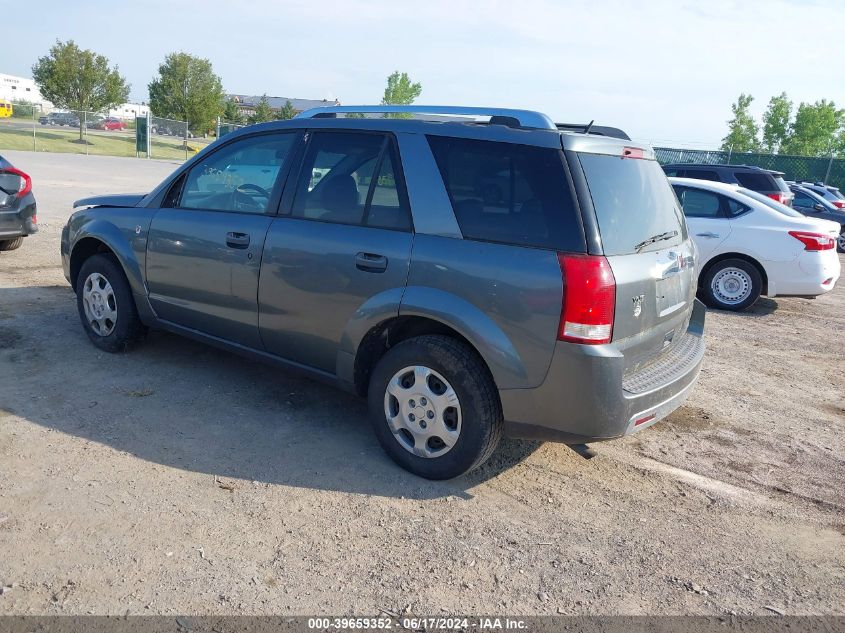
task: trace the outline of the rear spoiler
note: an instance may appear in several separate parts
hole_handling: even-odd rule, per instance
[[[593,125],[592,123],[586,124],[556,123],[557,130],[610,137],[626,140],[631,140],[627,133],[618,128],[606,126]]]

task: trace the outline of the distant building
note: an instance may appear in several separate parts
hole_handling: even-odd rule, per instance
[[[0,73],[0,99],[11,101],[41,104],[46,108],[52,107],[52,104],[44,99],[34,81],[30,78],[16,76]]]
[[[149,106],[144,103],[125,103],[108,110],[108,116],[123,119],[133,119],[136,117],[146,117],[150,111]]]
[[[341,103],[336,100],[317,100],[282,97],[274,97],[266,96],[270,108],[275,111],[281,110],[285,105],[289,100],[297,113],[316,107],[337,106]],[[227,94],[226,98],[236,103],[238,108],[243,115],[247,117],[253,115],[257,106],[263,97],[263,95],[253,95]]]

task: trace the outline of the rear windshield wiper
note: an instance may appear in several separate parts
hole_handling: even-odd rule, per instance
[[[642,248],[654,243],[661,241],[668,240],[678,235],[678,230],[673,230],[662,233],[653,236],[641,242],[635,246],[636,252],[640,252]]]

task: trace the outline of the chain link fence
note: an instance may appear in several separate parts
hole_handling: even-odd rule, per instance
[[[678,163],[737,164],[756,166],[784,173],[787,180],[822,182],[845,189],[845,160],[831,157],[812,157],[756,153],[734,153],[716,150],[707,150],[655,147],[656,158],[661,164]]]
[[[39,104],[13,103],[10,115],[0,116],[0,151],[5,149],[47,152],[136,157],[135,119],[113,117],[103,113],[46,108]],[[186,122],[150,116],[150,158],[178,160],[186,160],[214,140],[213,135],[196,136],[190,131]]]

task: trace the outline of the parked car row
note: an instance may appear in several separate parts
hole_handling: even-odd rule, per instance
[[[39,117],[39,123],[42,125],[79,127],[82,121],[78,115],[72,112],[52,112],[44,116]],[[127,127],[126,123],[115,117],[103,117],[95,115],[86,118],[84,122],[85,127],[89,129],[114,130],[122,130]]]

